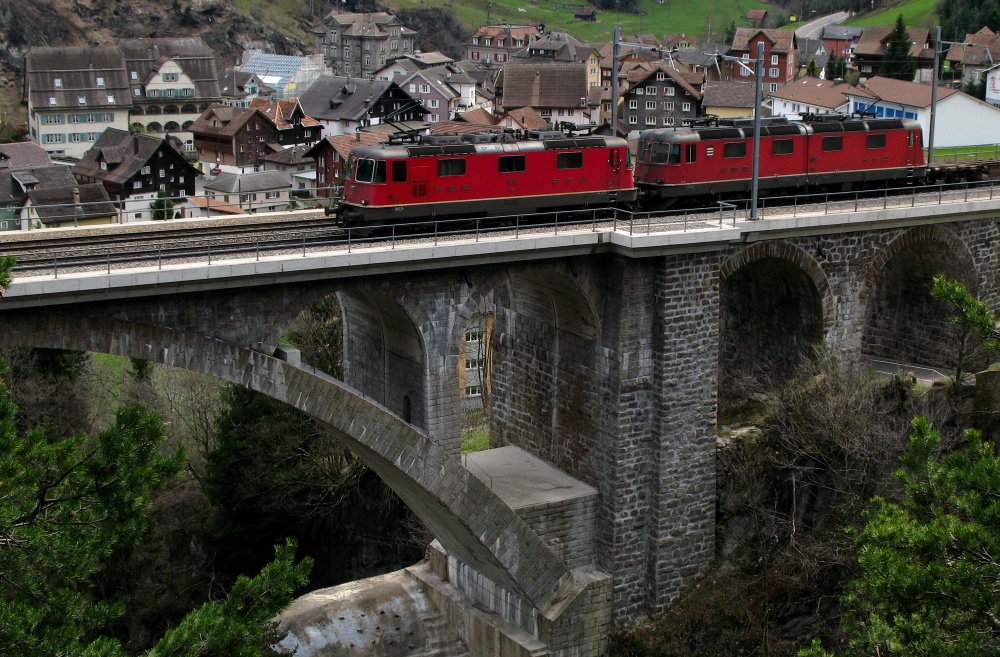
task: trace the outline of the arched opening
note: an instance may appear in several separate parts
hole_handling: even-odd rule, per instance
[[[719,413],[722,417],[745,401],[747,393],[755,388],[768,388],[788,380],[823,339],[823,305],[821,296],[813,279],[798,265],[786,259],[775,257],[763,257],[740,267],[722,280],[720,291]]]
[[[196,106],[192,104],[185,104],[181,109],[181,113],[185,114],[189,114],[199,112]]]
[[[168,132],[175,132],[180,130],[180,126],[177,122],[173,121],[168,121],[164,126],[164,130]]]
[[[151,105],[146,107],[146,115],[158,115],[162,114],[160,106]]]
[[[954,370],[960,349],[960,333],[949,321],[951,312],[947,304],[932,297],[930,293],[934,277],[941,274],[960,281],[975,295],[977,286],[977,273],[966,250],[949,241],[931,238],[913,241],[899,248],[885,263],[874,277],[865,308],[865,323],[862,341],[862,353],[873,358],[901,364],[920,365]],[[980,361],[967,364],[973,366],[984,364]]]
[[[140,116],[145,114],[143,113],[145,113],[142,107],[137,106],[133,106],[133,107],[130,111],[132,115]]]
[[[175,114],[179,113],[178,106],[174,105],[166,105],[163,109],[163,114]]]
[[[162,133],[163,129],[161,124],[157,122],[152,122],[146,125],[146,131],[149,133]]]
[[[193,123],[193,121],[185,121],[181,126],[181,130],[187,131]]]

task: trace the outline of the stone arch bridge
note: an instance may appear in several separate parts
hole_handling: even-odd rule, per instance
[[[942,272],[964,281],[979,297],[996,306],[999,204],[976,202],[931,208],[764,220],[730,227],[636,236],[613,231],[564,232],[559,235],[459,242],[152,269],[17,279],[0,303],[0,345],[84,350],[136,357],[209,374],[282,400],[315,418],[364,459],[428,525],[442,547],[424,584],[438,591],[436,601],[450,608],[474,654],[601,654],[611,625],[669,604],[706,569],[714,553],[715,427],[719,398],[734,373],[787,377],[817,343],[848,360],[871,356],[915,364],[942,365],[949,359],[946,315],[927,295],[931,277]],[[514,446],[581,483],[582,495],[517,509],[460,458],[459,361],[465,329],[488,302],[494,313],[490,441],[496,446]],[[336,293],[343,308],[345,376],[341,382],[283,356],[278,344],[289,323],[312,303]]]

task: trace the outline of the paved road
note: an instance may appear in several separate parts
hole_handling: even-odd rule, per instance
[[[823,30],[827,25],[840,23],[849,17],[849,12],[839,12],[816,18],[808,22],[803,24],[795,30],[796,37],[800,39],[804,38],[815,39],[821,38]]]

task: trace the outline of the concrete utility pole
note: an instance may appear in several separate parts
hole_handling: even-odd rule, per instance
[[[933,164],[934,152],[934,144],[936,117],[939,58],[941,29],[939,25],[935,27],[934,48],[932,83],[932,90],[929,132],[928,139],[928,150],[927,165]]]
[[[758,206],[760,142],[761,110],[762,106],[764,62],[764,44],[761,40],[757,45],[757,53],[753,70],[740,58],[712,53],[716,58],[735,63],[743,69],[755,76],[755,103],[753,127],[754,132],[753,143],[752,181],[751,188],[751,209],[750,220],[758,220]]]
[[[616,25],[613,29],[613,51],[612,64],[611,99],[612,109],[611,120],[612,136],[617,136],[618,108],[619,82],[620,34],[620,28]]]

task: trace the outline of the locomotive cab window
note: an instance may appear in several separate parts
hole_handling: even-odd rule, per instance
[[[649,144],[645,140],[640,140],[638,144],[637,153],[637,160],[641,162],[646,161],[646,157],[648,152]]]
[[[382,183],[386,182],[386,165],[385,161],[378,161],[370,159],[359,159],[357,163],[356,174],[355,179],[357,182]]]
[[[824,136],[822,140],[821,148],[823,152],[832,152],[841,151],[843,148],[843,138],[840,136]]]
[[[697,149],[695,144],[688,144],[686,147],[686,162],[691,163],[696,162]]]
[[[444,159],[438,161],[438,176],[442,177],[451,176],[458,176],[466,174],[466,161],[463,157],[458,159]]]
[[[884,134],[868,134],[866,140],[866,145],[868,149],[878,149],[885,148],[886,144],[886,135]]]
[[[406,182],[407,178],[407,166],[406,161],[402,160],[393,161],[392,168],[392,178],[393,182]]]
[[[499,157],[498,172],[503,173],[524,172],[526,169],[526,159],[524,155],[513,155],[509,156],[503,156]]]
[[[731,142],[724,144],[724,149],[723,153],[725,158],[729,159],[734,158],[742,158],[746,156],[747,151],[746,146],[746,142],[741,141],[739,142]]]
[[[652,145],[651,162],[661,164],[680,164],[680,144],[670,144],[658,143]]]
[[[915,141],[915,133],[911,131],[910,133],[909,131],[907,138],[907,142],[908,146],[912,147],[914,145]]]
[[[794,141],[791,139],[772,139],[772,155],[792,154],[794,151]]]
[[[563,153],[558,153],[556,163],[557,169],[578,169],[583,167],[583,159],[582,152],[567,152]]]

